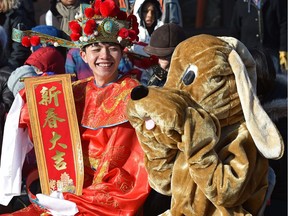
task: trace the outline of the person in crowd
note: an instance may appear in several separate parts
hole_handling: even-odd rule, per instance
[[[40,16],[39,24],[42,25],[46,25],[53,26],[63,31],[68,35],[72,32],[70,32],[68,24],[69,22],[70,21],[75,19],[75,15],[80,12],[80,4],[83,3],[88,3],[87,1],[75,0],[50,0],[50,9],[45,13]]]
[[[18,68],[12,72],[8,80],[8,85],[9,89],[13,92],[14,96],[22,89],[25,87],[23,81],[21,81],[21,78],[33,76],[51,75],[56,74],[65,74],[65,59],[61,53],[53,47],[46,46],[48,47],[41,47],[34,52],[28,57],[23,66]]]
[[[281,69],[287,71],[287,4],[287,0],[275,0],[277,1],[269,0],[236,0],[232,17],[230,31],[231,29],[230,35],[240,40],[246,45],[248,49],[257,48],[263,47],[271,50],[270,53],[278,73],[281,73]]]
[[[144,51],[150,55],[156,56],[158,59],[158,64],[153,66],[149,69],[150,71],[152,67],[152,71],[153,75],[149,78],[151,79],[146,81],[142,77],[142,84],[161,86],[162,87],[165,83],[170,64],[172,54],[177,45],[186,39],[186,35],[183,28],[175,23],[169,23],[165,24],[154,31],[151,36],[150,44],[145,47]],[[166,196],[159,193],[152,189],[151,194],[150,192],[149,197],[145,203],[144,210],[144,215],[154,216],[158,215],[163,212],[170,208],[171,198],[170,196]]]
[[[163,86],[166,80],[167,73],[169,69],[171,57],[174,50],[177,45],[186,38],[186,34],[183,27],[173,23],[169,23],[163,25],[158,28],[152,33],[150,43],[142,49],[148,56],[139,55],[130,50],[127,54],[130,61],[133,67],[142,70],[141,81],[141,85],[152,85]]]
[[[93,76],[92,70],[91,69],[87,63],[85,63],[80,55],[80,51],[82,51],[78,48],[70,48],[67,53],[66,58],[65,67],[66,73],[75,75],[73,77],[73,81],[84,79]],[[119,70],[123,72],[126,72],[132,68],[132,67],[129,62],[125,60],[128,59],[123,57],[119,65]],[[124,4],[125,6],[125,4],[122,0],[121,2],[115,1],[115,2],[120,8],[121,4],[120,3]],[[85,13],[85,6],[80,9],[82,10],[81,14]]]
[[[1,154],[2,142],[4,126],[6,118],[6,116],[11,106],[14,99],[12,92],[8,89],[7,85],[7,81],[12,71],[8,65],[7,59],[4,51],[6,46],[7,40],[7,36],[5,30],[1,25],[0,28],[0,93],[1,97],[0,102],[1,100],[0,107],[0,156]]]
[[[36,25],[35,12],[34,4],[35,0],[21,0],[20,9],[25,11],[27,15],[27,17],[31,22],[33,25],[34,26]]]
[[[12,37],[12,29],[15,28],[23,30],[28,30],[32,28],[34,24],[28,17],[25,10],[19,6],[21,4],[20,0],[2,0],[0,3],[0,25],[5,29],[7,36],[7,44],[5,48],[7,59],[8,57],[8,64],[14,71],[17,67],[22,66],[25,61],[30,54],[30,50],[16,42],[13,42]]]
[[[8,65],[8,61],[6,57],[6,53],[4,50],[6,46],[7,40],[7,35],[4,28],[0,25],[0,160],[1,158],[2,142],[4,130],[4,126],[6,121],[7,112],[8,113],[13,102],[14,98],[12,93],[9,89],[7,85],[7,81],[12,71],[12,70]],[[4,213],[7,212],[11,211],[12,205],[6,206],[4,206],[0,205],[0,212]]]
[[[257,95],[262,105],[269,115],[277,127],[284,141],[285,149],[287,146],[287,73],[277,73],[269,52],[267,49],[255,49],[250,50],[256,64],[257,82]],[[287,201],[287,151],[284,151],[283,157],[279,160],[270,160],[269,163],[273,169],[276,175],[276,183],[274,189],[272,193],[270,202],[265,211],[265,216],[280,215],[287,215],[287,209],[286,205]]]
[[[0,70],[0,153],[1,155],[3,132],[4,134],[4,125],[6,121],[6,119],[7,113],[8,113],[13,102],[14,98],[12,93],[7,86],[7,81],[10,75],[10,71],[8,74],[6,70],[1,67]],[[11,205],[7,206],[4,206],[0,205],[0,212],[3,213],[9,211],[11,211]],[[0,158],[1,160],[1,156],[0,154]]]
[[[163,13],[161,19],[163,22],[164,23],[174,23],[178,25],[183,26],[182,15],[182,11],[178,0],[159,0],[161,7]]]
[[[86,34],[81,36],[88,38],[84,42],[74,38],[75,45],[80,46],[81,51],[80,54],[83,59],[89,66],[93,72],[93,77],[84,80],[78,81],[73,84],[73,91],[77,116],[79,122],[79,126],[84,163],[84,182],[82,195],[78,195],[66,192],[63,193],[64,200],[51,197],[51,201],[56,200],[57,205],[50,206],[38,200],[33,200],[32,204],[26,208],[11,214],[18,215],[37,214],[39,215],[44,212],[53,212],[60,215],[65,214],[60,210],[67,212],[63,203],[75,203],[78,208],[69,215],[73,215],[78,212],[81,215],[134,215],[141,214],[143,205],[151,189],[148,182],[148,177],[144,162],[144,153],[138,141],[135,131],[127,120],[125,112],[125,107],[130,97],[130,93],[133,88],[139,85],[139,81],[135,78],[138,72],[134,70],[129,72],[123,73],[117,69],[123,54],[123,48],[132,42],[131,38],[122,37],[113,31],[108,35],[102,36],[105,32],[99,31],[97,35]],[[3,178],[3,169],[7,167],[5,162],[10,162],[2,159],[0,170],[0,198],[1,204],[7,197],[7,188],[3,188],[7,179]],[[119,26],[119,20],[110,13],[101,21],[104,22],[114,20],[110,24],[113,26]],[[24,107],[21,112],[20,120],[24,121],[30,132],[30,120]],[[22,139],[21,146],[20,155],[24,156],[27,152],[23,150],[27,144]],[[114,7],[113,1],[105,0],[110,4],[104,4],[106,11]],[[80,20],[75,20],[75,25],[81,26]],[[132,27],[128,25],[120,29],[121,31]],[[96,26],[90,26],[93,31]],[[132,25],[135,31],[136,26]],[[118,40],[120,36],[123,40]],[[61,45],[67,45],[68,42]]]
[[[138,35],[139,39],[139,43],[134,45],[131,47],[131,51],[144,56],[147,56],[143,49],[147,44],[149,44],[153,31],[155,30],[164,24],[161,20],[162,13],[161,9],[160,4],[157,0],[137,0],[135,1],[134,10],[134,15],[136,14],[137,19],[139,24],[139,33]]]
[[[39,76],[44,76],[48,75],[61,74],[65,73],[65,59],[61,53],[56,49],[54,47],[48,46],[45,47],[39,46],[39,48],[30,54],[23,66],[19,67],[6,77],[8,78],[5,83],[7,90],[12,96],[10,107],[12,106],[13,111],[12,113],[15,113],[15,111],[20,110],[22,106],[22,100],[24,85],[23,79],[26,77]],[[30,203],[28,198],[27,191],[25,191],[25,181],[28,175],[31,171],[37,167],[34,151],[30,151],[25,158],[24,163],[25,163],[24,168],[22,171],[23,177],[22,175],[23,180],[21,194],[18,196],[13,197],[8,207],[4,208],[6,212],[12,212],[23,208]],[[11,113],[7,120],[11,122]],[[11,135],[9,131],[9,137],[3,139],[11,139]],[[4,122],[3,124],[3,130],[4,128]],[[17,127],[17,125],[14,126]]]
[[[66,73],[71,74],[73,74],[73,78],[72,78],[74,81],[84,79],[93,76],[93,73],[91,69],[87,63],[85,63],[80,55],[80,51],[82,51],[78,48],[71,48],[67,53],[66,57],[65,68]],[[132,64],[129,59],[123,56],[119,64],[118,69],[123,72],[126,72],[132,69]]]
[[[172,23],[167,23],[169,24],[165,24],[157,29],[152,33],[151,38],[149,45],[145,46],[144,50],[147,54],[152,55],[158,57],[158,65],[152,67],[153,71],[153,74],[148,82],[148,85],[152,85],[163,86],[166,80],[167,73],[169,69],[172,55],[175,48],[179,43],[186,39],[186,35],[184,29],[180,26],[176,24]]]

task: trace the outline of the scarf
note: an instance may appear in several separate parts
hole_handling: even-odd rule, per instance
[[[56,5],[56,8],[59,13],[62,17],[62,20],[60,24],[60,29],[62,29],[66,34],[70,35],[69,23],[70,21],[75,19],[75,14],[79,12],[80,6],[79,8],[80,4],[78,3],[74,4],[76,5],[66,6],[60,2],[59,1]]]

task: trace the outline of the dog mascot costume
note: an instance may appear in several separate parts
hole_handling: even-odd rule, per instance
[[[198,35],[187,39],[178,45],[173,54],[171,64],[166,83],[163,88],[152,86],[148,87],[140,86],[133,89],[127,109],[129,120],[135,129],[144,150],[150,185],[157,191],[163,194],[172,196],[170,209],[161,215],[209,216],[214,215],[261,215],[266,204],[269,186],[268,181],[269,166],[268,159],[279,159],[283,154],[284,149],[282,137],[273,123],[261,106],[256,94],[256,78],[255,63],[247,49],[240,41],[230,37],[217,37],[209,35]]]

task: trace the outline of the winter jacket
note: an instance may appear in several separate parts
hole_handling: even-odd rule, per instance
[[[7,81],[9,77],[11,72],[10,73],[9,68],[5,67],[1,67],[0,70],[0,155],[1,155],[2,143],[3,133],[6,116],[13,102],[14,98],[12,92],[8,89],[7,85]]]
[[[65,59],[61,53],[55,48],[51,47],[41,47],[31,54],[25,62],[25,65],[22,66],[13,71],[10,76],[7,84],[9,89],[13,92],[14,96],[21,90],[25,86],[23,82],[20,82],[20,78],[27,77],[42,75],[36,73],[35,68],[39,69],[42,72],[48,74],[46,75],[61,74],[65,73]]]
[[[173,23],[177,24],[181,26],[183,26],[182,15],[182,13],[180,5],[178,0],[163,0],[163,8],[162,6],[163,13],[161,19],[164,23]]]
[[[269,92],[266,96],[261,103],[262,103],[263,107],[266,111],[277,127],[280,133],[284,140],[285,148],[284,154],[282,158],[278,160],[269,160],[270,166],[274,169],[276,176],[276,184],[274,190],[272,194],[272,206],[273,204],[273,199],[281,200],[285,200],[287,203],[287,103],[287,74],[277,74],[276,78],[274,82],[274,86]]]
[[[28,58],[25,62],[26,65],[29,65],[37,67],[40,71],[45,72],[53,72],[56,74],[64,74],[65,72],[65,59],[61,53],[56,49],[52,47],[42,47],[37,50],[28,57]]]
[[[7,34],[7,38],[6,55],[8,59],[8,64],[13,70],[23,65],[28,56],[31,54],[29,48],[24,47],[21,43],[15,42],[12,39],[12,29],[15,28],[19,28],[22,30],[28,30],[32,28],[33,24],[29,19],[28,20],[24,10],[19,9],[13,9],[5,13],[0,13],[0,24],[5,30]]]
[[[275,51],[278,57],[278,51],[287,51],[287,0],[262,0],[262,5],[259,10],[252,0],[237,0],[235,4],[234,11],[232,16],[231,29],[231,36],[235,37],[244,43],[249,49],[263,46],[263,47],[271,49]]]

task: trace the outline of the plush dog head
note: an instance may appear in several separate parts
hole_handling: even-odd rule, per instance
[[[131,96],[132,99],[128,105],[127,113],[130,123],[141,133],[151,133],[151,139],[154,135],[149,130],[154,127],[161,128],[161,131],[177,131],[178,135],[183,135],[183,123],[185,120],[185,109],[190,106],[195,106],[195,102],[210,113],[216,116],[220,123],[221,127],[229,126],[238,122],[246,121],[247,127],[258,149],[265,158],[278,158],[282,156],[283,152],[283,141],[277,129],[261,106],[259,101],[255,94],[256,86],[256,74],[254,61],[247,49],[242,43],[234,38],[228,37],[217,37],[209,35],[198,35],[187,39],[178,45],[173,54],[169,71],[166,83],[163,88],[153,87],[139,87],[132,91]],[[180,138],[174,134],[169,137],[178,140]]]

